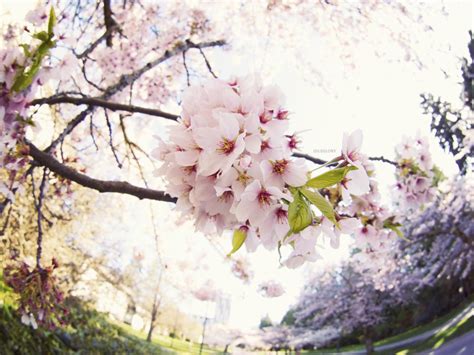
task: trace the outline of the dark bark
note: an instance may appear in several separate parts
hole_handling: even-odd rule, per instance
[[[176,199],[166,194],[165,192],[136,186],[127,182],[119,181],[111,181],[95,179],[78,172],[71,168],[61,163],[52,156],[38,149],[36,146],[29,142],[27,142],[29,149],[29,155],[34,158],[35,162],[39,165],[46,167],[51,171],[65,178],[75,182],[81,185],[98,191],[102,193],[119,193],[131,195],[141,199],[149,199],[175,203]]]

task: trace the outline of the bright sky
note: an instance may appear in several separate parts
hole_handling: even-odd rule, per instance
[[[339,73],[323,55],[325,40],[316,38],[304,53],[306,61],[324,65],[319,71],[328,73],[326,79],[330,78],[331,93],[321,88],[315,80],[310,80],[291,63],[293,55],[284,56],[282,50],[274,53],[271,46],[263,58],[255,55],[262,44],[262,38],[244,37],[235,37],[234,49],[227,51],[214,51],[210,56],[214,69],[223,77],[260,71],[263,63],[271,68],[272,76],[264,79],[269,83],[278,84],[287,95],[287,107],[292,113],[292,128],[296,131],[305,131],[302,135],[305,152],[311,153],[317,150],[340,149],[343,132],[361,128],[364,133],[364,151],[369,155],[393,158],[393,146],[400,141],[403,135],[414,135],[418,130],[429,137],[429,118],[422,115],[419,94],[425,92],[431,92],[455,103],[459,102],[459,58],[467,54],[467,30],[473,27],[473,6],[471,1],[446,1],[447,16],[434,15],[430,22],[435,31],[438,42],[420,41],[421,51],[425,58],[431,58],[422,71],[405,62],[389,62],[386,57],[375,57],[363,48],[356,55],[359,64],[355,70]],[[194,253],[202,251],[208,253],[208,276],[232,299],[230,325],[242,328],[257,326],[261,318],[267,314],[278,323],[290,305],[294,303],[303,284],[306,269],[289,270],[279,267],[277,253],[261,251],[249,256],[255,271],[255,281],[248,287],[230,274],[229,267],[222,267],[223,260],[204,237],[195,234],[189,224],[179,227],[163,224],[159,226],[160,236],[164,238],[163,252],[170,256],[178,257],[191,241]],[[128,207],[121,216],[111,218],[103,233],[104,240],[121,244],[123,260],[128,260],[137,248],[143,250],[148,258],[154,258],[148,204],[127,197],[124,204]],[[0,15],[3,20],[12,18],[21,19],[33,1],[27,0],[0,0]],[[254,290],[259,282],[268,279],[276,279],[281,281],[287,293],[278,299],[265,299]],[[453,160],[441,151],[435,140],[430,139],[434,160],[448,176],[456,171]],[[336,262],[347,255],[347,248],[342,247],[338,250],[324,249],[325,263],[311,267],[323,267],[330,262]],[[393,183],[393,168],[376,163],[377,173],[382,186]],[[168,215],[168,205],[155,206],[158,216]],[[433,49],[448,43],[450,47],[443,56]],[[225,252],[230,248],[230,236],[228,241],[221,243]],[[331,158],[331,155],[317,154],[322,158]],[[446,78],[440,68],[446,71],[451,77]],[[378,36],[375,31],[367,36]],[[270,61],[278,56],[278,60]]]

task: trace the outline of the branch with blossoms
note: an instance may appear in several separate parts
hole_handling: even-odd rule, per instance
[[[67,125],[61,134],[47,147],[46,151],[50,152],[62,142],[79,124],[85,120],[88,115],[94,111],[95,107],[104,107],[102,102],[106,101],[122,90],[131,85],[147,72],[169,59],[183,52],[193,48],[202,50],[203,48],[223,46],[227,43],[223,40],[211,41],[210,42],[194,43],[192,41],[186,40],[186,41],[176,43],[173,48],[165,51],[163,55],[152,61],[146,64],[139,69],[127,74],[122,74],[115,84],[112,85],[105,89],[102,95],[94,99],[94,104],[92,105],[88,104],[88,107],[73,118]],[[120,109],[116,105],[114,109]],[[108,105],[114,108],[114,105]]]

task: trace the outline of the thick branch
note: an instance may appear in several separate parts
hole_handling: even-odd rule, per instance
[[[147,63],[146,65],[134,72],[130,74],[126,74],[122,75],[117,83],[106,90],[108,97],[112,96],[112,95],[121,90],[135,81],[142,75],[149,70],[153,68],[170,58],[174,56],[190,49],[195,48],[200,49],[210,47],[222,46],[226,44],[225,40],[220,40],[208,42],[204,42],[196,44],[188,40],[184,41],[186,42],[181,42],[175,45],[173,49],[165,51],[164,55],[151,62]]]
[[[113,28],[115,24],[115,20],[112,18],[112,14],[110,0],[104,0],[104,22],[106,29],[106,34],[108,31],[108,33],[106,37],[106,44],[108,47],[112,47],[112,37],[113,39],[112,28]]]
[[[80,173],[56,160],[54,157],[40,150],[30,142],[26,142],[29,147],[29,154],[38,164],[48,168],[51,171],[65,178],[75,182],[81,185],[98,191],[102,193],[119,193],[131,195],[141,199],[148,199],[175,203],[176,199],[167,195],[162,191],[153,190],[132,185],[127,182],[117,181],[110,181],[95,179],[84,174]]]
[[[175,121],[177,120],[179,116],[174,114],[169,113],[154,109],[147,108],[131,105],[127,105],[118,103],[110,102],[100,98],[86,97],[73,97],[62,95],[55,96],[33,100],[29,105],[41,105],[45,104],[52,105],[67,103],[75,105],[83,105],[103,107],[115,111],[123,111],[135,113],[141,113],[153,116],[156,116]]]

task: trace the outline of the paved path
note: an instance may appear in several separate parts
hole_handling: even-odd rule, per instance
[[[385,345],[375,347],[375,351],[382,351],[394,349],[418,343],[429,338],[439,331],[442,331],[454,325],[467,315],[474,316],[474,302],[468,306],[459,314],[442,325],[413,337]],[[458,338],[456,338],[442,346],[434,352],[427,352],[426,354],[437,354],[449,355],[453,354],[472,355],[474,354],[474,330]],[[365,350],[363,351],[345,352],[346,355],[358,355],[365,354]],[[460,351],[466,347],[464,352],[455,352],[458,347]],[[450,346],[451,352],[448,350],[443,350],[449,346]]]
[[[474,330],[459,337],[455,338],[449,342],[444,344],[436,350],[422,353],[424,355],[466,355],[470,355],[474,354]]]

